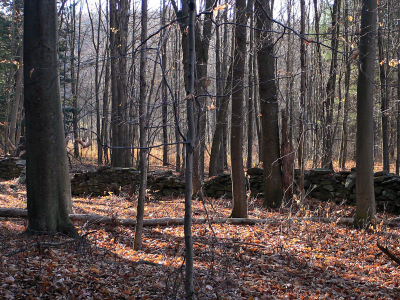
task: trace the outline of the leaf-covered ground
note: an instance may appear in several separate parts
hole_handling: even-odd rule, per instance
[[[260,200],[249,200],[249,218],[275,218],[276,222],[252,226],[224,224],[213,225],[197,224],[193,226],[195,261],[195,290],[197,299],[400,299],[400,268],[379,251],[376,245],[378,241],[400,256],[399,229],[378,225],[376,230],[356,230],[348,226],[337,225],[335,221],[340,217],[348,217],[353,215],[355,208],[310,200],[304,210],[294,207],[277,210],[262,209]],[[77,241],[61,236],[28,237],[23,233],[28,221],[21,219],[10,219],[0,218],[0,299],[184,299],[184,243],[182,226],[158,227],[145,227],[143,251],[133,251],[134,228],[88,223],[75,223],[83,237]],[[73,198],[75,213],[98,214],[120,218],[136,218],[136,197],[127,190],[119,196],[112,195],[95,198]],[[146,218],[184,217],[184,203],[182,198],[170,198],[154,199],[150,197],[146,204]],[[0,207],[26,208],[26,194],[23,186],[14,181],[0,182]],[[206,203],[193,201],[194,218],[228,217],[231,209],[231,200],[207,199]],[[313,222],[300,218],[312,216],[330,218],[332,222]],[[395,217],[389,214],[379,214],[379,222]]]

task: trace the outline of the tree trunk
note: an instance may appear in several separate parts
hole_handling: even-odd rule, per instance
[[[163,166],[169,166],[168,155],[168,130],[167,123],[168,107],[167,84],[165,79],[162,84],[162,119],[163,145]],[[167,41],[164,41],[162,48],[162,66],[164,71],[166,71],[167,63],[167,58],[166,45]],[[166,14],[166,5],[165,0],[162,0],[161,23],[161,27],[165,26]],[[166,32],[164,29],[164,36]]]
[[[204,15],[203,25],[201,28],[197,28],[196,33],[196,38],[197,80],[198,78],[197,87],[198,100],[200,103],[200,108],[195,113],[195,119],[199,119],[198,133],[199,139],[196,140],[196,147],[194,155],[193,186],[193,193],[198,195],[201,200],[203,197],[202,184],[204,177],[204,168],[206,133],[206,117],[207,119],[206,103],[207,97],[205,96],[207,92],[207,85],[206,83],[208,62],[210,41],[212,36],[212,27],[211,14]],[[205,0],[205,10],[210,11],[214,2],[211,0]]]
[[[226,78],[222,75],[223,79],[220,85],[224,84],[222,91],[216,93],[220,95],[218,98],[216,124],[214,132],[213,137],[210,155],[209,170],[209,177],[222,173],[226,164],[226,131],[228,119],[228,112],[230,99],[230,95],[232,91],[232,73],[233,63],[232,59],[228,60],[224,59],[223,65],[229,65],[229,69],[227,67]],[[234,49],[232,49],[232,57],[234,53]],[[232,39],[232,43],[234,43],[234,36]],[[225,12],[224,15],[225,18]]]
[[[396,123],[397,131],[397,144],[396,163],[396,174],[399,175],[400,173],[400,101],[397,101],[397,125]],[[400,98],[400,65],[399,63],[397,70],[397,96],[399,100]],[[398,35],[397,59],[400,61],[400,35]],[[398,16],[400,19],[400,10],[398,7]]]
[[[283,172],[282,179],[284,194],[284,198],[286,202],[287,205],[291,200],[293,196],[294,174],[294,148],[292,143],[289,137],[288,122],[288,118],[283,109],[282,112],[282,140],[281,144],[282,166],[282,170]]]
[[[209,178],[218,174],[218,166],[222,163],[220,159],[221,148],[223,145],[224,128],[226,124],[227,120],[228,110],[230,97],[229,95],[231,91],[232,85],[232,62],[230,62],[229,65],[228,77],[225,82],[225,85],[223,95],[220,100],[220,105],[217,114],[216,127],[214,132],[211,150],[209,168]]]
[[[332,54],[329,76],[326,88],[326,96],[327,98],[325,104],[325,126],[324,130],[325,132],[325,136],[323,140],[324,144],[322,164],[322,168],[332,168],[332,154],[334,137],[333,122],[333,114],[335,95],[336,84],[337,68],[337,53],[339,38],[339,20],[341,0],[335,0],[333,4],[332,15],[332,26],[331,49],[332,47],[331,56]]]
[[[374,0],[363,0],[361,19],[361,28],[359,49],[360,57],[359,75],[357,89],[357,121],[356,154],[356,167],[357,171],[356,184],[356,211],[354,219],[354,225],[362,229],[369,224],[374,224],[376,207],[375,206],[375,200],[373,174],[374,170],[374,158],[373,154],[374,142],[373,114],[374,94],[374,85],[375,55],[376,39],[375,35],[377,18],[377,2]]]
[[[382,135],[382,154],[383,170],[390,171],[389,154],[389,111],[388,113],[389,105],[389,98],[387,82],[387,62],[385,59],[383,33],[383,25],[378,27],[378,45],[379,53],[378,57],[380,65],[380,84],[381,106]],[[378,20],[380,24],[383,24],[382,9],[380,6],[378,9]]]
[[[340,152],[339,159],[339,164],[341,169],[344,170],[346,165],[347,155],[347,149],[348,129],[347,125],[350,101],[350,92],[349,94],[350,86],[351,64],[350,57],[345,57],[346,70],[345,73],[345,92],[344,107],[344,111],[342,129],[342,136]],[[350,48],[348,45],[349,41],[348,26],[349,28],[348,21],[349,23],[348,16],[349,18],[348,10],[349,12],[348,5],[348,0],[345,0],[344,26],[346,43],[345,46],[345,52],[349,54]]]
[[[16,84],[14,95],[14,99],[11,111],[10,122],[10,130],[9,137],[12,144],[16,146],[19,140],[19,133],[17,129],[18,125],[17,126],[18,114],[20,111],[20,107],[22,92],[23,69],[23,64],[22,60],[23,50],[21,44],[17,52],[18,68],[16,72],[15,79],[15,86]]]
[[[178,130],[179,122],[180,117],[179,117],[174,108],[174,115],[176,112],[175,119],[175,139],[176,145],[175,152],[176,150],[175,159],[175,171],[177,172],[181,172],[181,149],[180,145],[181,137]],[[180,90],[180,79],[181,79],[179,66],[177,60],[174,60],[174,66],[175,70],[174,74],[175,100],[174,106],[179,108]],[[178,53],[178,58],[180,53],[180,48],[177,35],[174,43],[174,47],[175,53]]]
[[[104,146],[103,147],[103,155],[105,164],[109,163],[109,150],[108,146],[109,140],[109,134],[108,136],[109,131],[108,124],[110,123],[109,114],[109,91],[110,73],[109,50],[110,49],[106,49],[104,57],[106,58],[104,62],[106,66],[104,83],[103,102],[102,105],[103,107],[102,112],[103,118],[101,132],[101,139]]]
[[[234,83],[232,95],[231,133],[231,167],[233,203],[233,207],[231,215],[232,218],[247,218],[247,203],[243,156],[243,96],[245,69],[246,45],[246,26],[247,20],[245,8],[246,8],[246,0],[236,0],[235,5],[236,16],[235,35],[235,52],[233,64],[233,81]]]
[[[304,123],[306,119],[306,111],[305,100],[307,87],[306,84],[306,70],[307,72],[306,63],[306,41],[302,39],[301,41],[300,50],[301,77],[300,80],[300,105],[299,128],[299,134],[298,141],[299,139],[298,150],[298,166],[299,170],[298,181],[298,190],[300,202],[302,205],[305,197],[304,184],[304,144],[305,136]],[[305,0],[300,0],[301,8],[301,24],[300,33],[303,37],[305,32]]]
[[[186,299],[194,299],[193,270],[193,251],[192,228],[192,207],[193,181],[193,154],[195,146],[195,133],[194,110],[194,95],[195,59],[195,32],[196,10],[196,2],[193,0],[189,0],[188,5],[188,51],[187,90],[186,95],[188,130],[186,148],[185,193],[185,204],[184,227],[186,266],[185,283]]]
[[[254,46],[253,48],[254,40],[254,33],[252,29],[250,29],[250,47],[248,61],[248,87],[249,85],[248,91],[247,116],[248,114],[247,127],[247,169],[252,168],[253,162],[253,133],[254,124],[253,116],[254,118],[253,101],[254,96],[253,81],[253,63],[254,55],[253,57]],[[251,14],[250,27],[253,28],[253,22],[254,18],[252,15],[253,9],[251,6]]]
[[[101,25],[102,11],[101,0],[99,0],[98,7],[98,15],[97,38],[96,36],[93,19],[91,14],[88,0],[86,0],[91,27],[92,37],[92,44],[95,51],[95,99],[96,121],[97,147],[97,161],[98,165],[101,165],[103,161],[103,151],[101,143],[102,143],[101,138],[101,131],[102,123],[100,109],[100,89],[101,77],[99,73],[100,69],[100,63],[99,65],[100,56],[99,58],[100,52],[100,33]]]
[[[12,0],[12,14],[10,30],[11,32],[11,45],[9,61],[9,70],[7,84],[6,108],[5,115],[6,121],[8,121],[9,114],[10,110],[10,106],[12,86],[12,79],[14,72],[14,67],[13,63],[14,59],[14,54],[15,32],[16,9],[16,0]],[[9,126],[4,126],[4,154],[8,153],[9,147],[9,142],[8,144],[10,130]]]
[[[264,206],[269,207],[280,207],[282,203],[283,195],[282,175],[280,153],[279,130],[279,114],[277,94],[277,88],[275,80],[275,70],[274,43],[270,34],[268,33],[265,35],[261,34],[259,43],[262,45],[257,54],[258,62],[259,86],[260,107],[261,111],[262,135],[262,156],[264,171],[264,182],[265,186],[264,195]],[[258,22],[257,27],[269,32],[272,30],[272,21],[267,17],[272,15],[272,10],[270,0],[262,0],[262,8],[257,2],[258,10]]]
[[[111,122],[112,124],[112,166],[117,167],[126,167],[131,165],[131,159],[129,156],[129,151],[127,141],[127,127],[126,123],[127,103],[126,78],[126,58],[128,22],[129,17],[128,13],[129,7],[127,0],[110,0],[110,35],[111,57],[111,80],[112,102]]]
[[[140,181],[137,211],[137,221],[135,233],[135,237],[134,250],[140,250],[142,246],[142,237],[144,213],[144,209],[147,183],[147,157],[148,153],[147,144],[147,116],[146,93],[147,88],[146,79],[146,68],[147,52],[145,40],[147,39],[147,0],[142,0],[142,9],[141,22],[142,26],[141,33],[141,42],[143,43],[141,51],[140,62],[140,87],[139,110],[140,145]]]
[[[77,232],[69,218],[68,214],[71,210],[71,189],[61,107],[58,58],[57,9],[55,0],[34,0],[24,2],[24,81],[25,85],[24,98],[26,117],[27,138],[26,142],[27,154],[27,202],[29,221],[27,231],[31,234],[41,234],[51,232],[61,232],[73,236],[77,236]]]
[[[78,103],[76,87],[77,83],[76,81],[75,62],[75,51],[76,29],[76,2],[72,6],[72,11],[71,24],[72,28],[70,28],[71,33],[70,38],[70,55],[71,55],[70,59],[71,69],[70,68],[71,76],[71,93],[73,112],[73,122],[72,120],[73,125],[74,145],[74,157],[77,158],[79,157],[79,145],[78,141],[79,136],[78,127]]]

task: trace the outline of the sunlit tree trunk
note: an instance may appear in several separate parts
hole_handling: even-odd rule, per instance
[[[129,8],[127,0],[110,0],[110,36],[111,58],[111,83],[112,105],[111,113],[112,133],[112,151],[111,164],[115,167],[123,167],[130,166],[131,160],[129,155],[128,143],[126,118],[127,110],[126,72],[127,36],[128,21],[129,17],[128,12]]]

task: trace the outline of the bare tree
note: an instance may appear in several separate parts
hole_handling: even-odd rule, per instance
[[[347,157],[348,137],[348,120],[350,100],[350,92],[349,94],[350,86],[351,64],[350,56],[347,56],[344,58],[346,67],[345,74],[345,91],[344,104],[343,115],[342,132],[341,149],[340,147],[339,164],[341,169],[345,169]],[[346,53],[350,53],[349,38],[349,13],[348,0],[345,0],[344,18],[345,44],[344,48]]]
[[[339,37],[339,20],[340,12],[341,0],[335,0],[333,4],[332,13],[332,25],[331,30],[332,34],[331,41],[331,61],[329,75],[326,90],[325,112],[324,116],[325,120],[324,137],[323,141],[324,143],[324,149],[322,163],[322,167],[333,168],[332,160],[332,156],[334,136],[333,123],[335,91],[336,87],[337,67],[337,61]]]
[[[389,111],[388,113],[389,105],[389,94],[387,72],[387,60],[385,59],[384,42],[384,34],[382,10],[382,3],[378,8],[378,14],[379,24],[383,24],[378,26],[378,54],[380,66],[380,87],[381,103],[382,141],[382,152],[383,170],[390,171],[389,152]]]
[[[361,31],[359,48],[360,56],[359,75],[357,89],[357,118],[356,163],[357,172],[356,183],[356,211],[354,219],[354,223],[356,227],[363,227],[375,221],[375,213],[376,209],[375,204],[374,181],[373,182],[374,162],[373,149],[374,141],[373,115],[374,93],[374,81],[376,36],[375,36],[377,17],[377,1],[373,0],[362,0],[361,25]]]
[[[142,8],[141,25],[142,23],[141,36],[142,46],[140,60],[140,89],[139,110],[140,144],[140,181],[137,211],[137,224],[135,230],[135,241],[134,246],[135,250],[140,250],[142,245],[142,234],[143,228],[144,208],[147,184],[147,158],[148,154],[147,145],[147,117],[146,92],[147,88],[146,79],[146,69],[147,51],[146,47],[147,31],[147,0],[142,0]]]
[[[258,62],[259,84],[259,92],[261,113],[262,131],[262,158],[264,170],[264,181],[265,185],[264,194],[264,205],[268,207],[280,207],[283,199],[283,194],[282,175],[280,153],[279,130],[279,112],[277,94],[277,88],[275,80],[275,67],[274,42],[270,33],[272,29],[272,13],[273,9],[269,0],[257,1],[258,9],[258,16],[257,23],[258,28],[262,28],[267,33],[260,35],[260,47],[257,54]]]
[[[300,201],[303,202],[305,196],[304,185],[304,148],[305,134],[304,125],[306,118],[306,107],[305,102],[307,86],[306,77],[306,59],[307,49],[306,51],[307,44],[304,39],[301,40],[300,53],[301,74],[300,83],[300,106],[299,129],[299,133],[298,156],[297,154],[299,171],[298,180],[298,189]],[[305,33],[305,0],[301,0],[300,3],[301,8],[300,9],[301,16],[300,25],[300,33],[303,37]]]
[[[129,149],[127,149],[127,126],[126,122],[127,106],[126,75],[127,34],[128,30],[129,8],[128,0],[110,0],[110,36],[111,58],[111,83],[112,105],[111,117],[112,129],[112,155],[111,162],[114,167],[125,167],[130,165]]]
[[[77,232],[70,219],[68,214],[71,210],[71,189],[61,107],[58,58],[57,9],[56,0],[33,0],[25,2],[24,7],[25,18],[24,23],[24,101],[26,113],[27,137],[26,143],[27,153],[27,202],[29,222],[27,230],[29,234],[41,234],[51,232],[61,232],[73,236],[77,236]]]
[[[231,215],[232,218],[246,218],[248,214],[247,207],[247,201],[245,179],[243,159],[243,121],[244,85],[246,49],[246,26],[247,22],[246,9],[246,0],[236,0],[235,5],[236,16],[235,33],[235,47],[233,67],[233,81],[232,102],[231,125],[231,170],[233,198],[233,207]]]
[[[186,158],[185,181],[185,205],[184,228],[185,243],[186,265],[185,285],[186,295],[186,299],[194,299],[193,272],[193,251],[192,228],[192,205],[193,183],[193,157],[195,145],[194,103],[194,93],[195,65],[195,32],[196,10],[196,2],[193,0],[189,0],[188,5],[188,50],[187,92],[186,100],[187,108],[188,133],[186,143]]]

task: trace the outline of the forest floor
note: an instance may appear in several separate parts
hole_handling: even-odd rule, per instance
[[[308,200],[303,210],[295,206],[273,210],[263,209],[261,200],[249,199],[249,218],[268,218],[276,221],[269,224],[246,225],[218,224],[193,224],[194,257],[195,265],[194,279],[196,299],[400,299],[400,268],[377,248],[377,242],[400,254],[399,228],[383,226],[380,222],[396,217],[389,214],[379,214],[377,229],[356,230],[350,226],[340,225],[335,221],[342,217],[351,217],[354,213],[354,207],[319,202],[318,200]],[[183,226],[144,227],[143,250],[133,251],[135,227],[74,222],[83,238],[75,240],[60,235],[28,237],[23,233],[28,222],[23,219],[0,218],[0,299],[184,299],[184,247]],[[75,214],[94,214],[120,218],[135,218],[137,199],[127,188],[118,196],[112,195],[90,198],[73,198]],[[182,218],[184,214],[184,198],[150,198],[146,202],[145,218]],[[195,218],[205,218],[228,217],[231,210],[231,200],[208,199],[204,202],[193,200],[193,214]],[[13,181],[0,182],[0,207],[26,208],[26,187]],[[308,217],[327,217],[331,222],[311,221]]]

